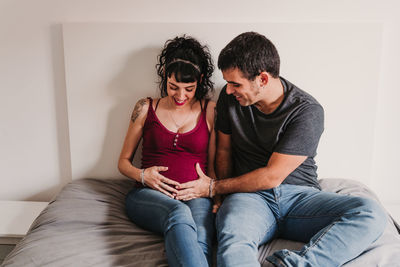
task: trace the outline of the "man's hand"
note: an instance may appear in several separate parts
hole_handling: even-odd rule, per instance
[[[215,213],[217,213],[218,210],[221,205],[223,200],[223,196],[221,195],[215,195],[213,198],[214,203],[213,206],[212,212]]]
[[[209,189],[211,181],[211,178],[205,175],[200,167],[199,163],[196,163],[196,170],[199,177],[197,180],[192,181],[181,184],[175,187],[179,190],[175,198],[178,200],[188,201],[189,200],[202,197],[209,197]]]

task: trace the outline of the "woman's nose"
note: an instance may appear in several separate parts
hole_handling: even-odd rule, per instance
[[[178,97],[182,99],[183,98],[185,93],[184,90],[178,90],[177,95]]]

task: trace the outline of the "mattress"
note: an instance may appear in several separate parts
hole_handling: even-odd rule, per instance
[[[131,222],[126,216],[124,206],[125,196],[134,185],[134,181],[127,179],[99,179],[87,178],[74,181],[66,185],[41,213],[31,226],[27,234],[16,246],[3,262],[2,266],[148,266],[167,266],[163,241],[163,237],[140,228]],[[389,266],[400,266],[400,239],[399,230],[392,218],[387,214],[389,222],[381,237],[375,242],[360,256],[344,265],[348,267]],[[341,179],[323,179],[319,181],[323,190],[345,194],[355,195],[377,199],[375,195],[364,185],[351,180]],[[275,251],[283,248],[298,249],[304,244],[282,239],[275,239],[259,248],[259,260],[262,267],[271,266],[265,261],[266,257]]]

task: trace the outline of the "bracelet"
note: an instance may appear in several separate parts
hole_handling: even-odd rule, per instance
[[[141,169],[140,176],[141,182],[143,186],[146,186],[144,179],[144,173],[145,169]]]
[[[212,179],[210,180],[209,191],[209,197],[212,198],[213,197],[212,192],[212,188],[214,181],[214,179]]]

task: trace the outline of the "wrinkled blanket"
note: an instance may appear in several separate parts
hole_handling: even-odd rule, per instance
[[[125,194],[133,187],[133,181],[126,179],[92,179],[88,178],[74,181],[65,186],[61,192],[54,198],[33,223],[28,233],[17,245],[4,261],[2,266],[98,266],[167,266],[163,241],[162,237],[140,228],[132,223],[125,214],[124,205]],[[362,255],[345,265],[346,267],[391,266],[400,266],[400,236],[393,221],[388,215],[390,221],[383,235],[365,251]],[[323,179],[319,181],[324,190],[345,194],[376,198],[374,194],[363,185],[354,181],[341,179]],[[303,244],[287,240],[277,239],[259,248],[259,260],[262,266],[268,264],[263,260],[276,250],[283,248],[298,249]]]

